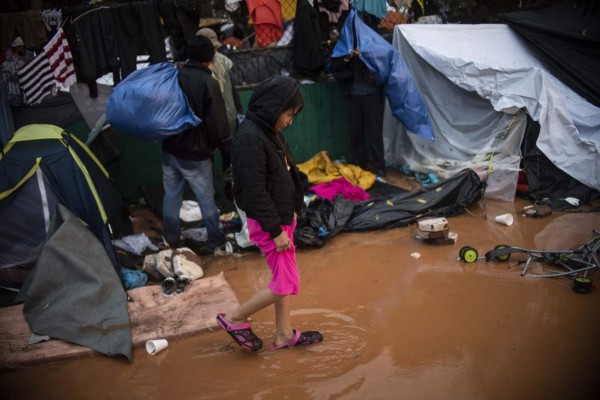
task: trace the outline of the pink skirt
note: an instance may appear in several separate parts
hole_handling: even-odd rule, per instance
[[[287,234],[290,239],[292,244],[289,250],[277,252],[275,243],[268,232],[263,231],[258,221],[251,218],[247,218],[249,237],[259,248],[265,257],[268,265],[272,272],[272,279],[268,287],[275,295],[297,295],[299,290],[300,280],[296,260],[295,247],[293,237],[293,233],[296,226],[296,221],[295,217],[291,225],[281,225],[282,230]]]

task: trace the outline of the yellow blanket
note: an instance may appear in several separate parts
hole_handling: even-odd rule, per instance
[[[375,182],[376,178],[373,173],[366,171],[355,165],[344,164],[331,161],[327,155],[326,150],[318,153],[312,158],[305,162],[297,165],[300,171],[307,175],[309,183],[315,185],[321,183],[329,182],[341,177],[345,178],[350,182],[367,191]]]

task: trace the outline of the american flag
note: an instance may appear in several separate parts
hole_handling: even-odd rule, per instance
[[[52,72],[49,61],[45,52],[41,52],[37,56],[24,66],[18,70],[18,75],[19,81],[24,97],[25,104],[36,104],[42,101],[57,86],[57,82]]]
[[[44,51],[40,52],[37,56],[18,71],[19,82],[24,95],[26,104],[35,104],[40,102],[49,94],[56,91],[56,88],[61,84],[65,89],[76,82],[75,70],[73,64],[73,60],[68,43],[63,31],[59,28],[57,32],[54,36],[44,47]]]
[[[57,81],[65,88],[69,87],[76,82],[75,71],[73,63],[73,59],[67,39],[61,27],[54,36],[44,47],[52,71]]]

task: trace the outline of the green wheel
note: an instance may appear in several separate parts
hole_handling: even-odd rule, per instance
[[[478,254],[477,250],[472,247],[468,246],[464,246],[459,252],[460,258],[464,261],[468,263],[472,263],[476,261],[478,258]]]
[[[586,277],[576,277],[573,281],[574,285],[573,287],[573,291],[574,291],[581,294],[586,294],[591,293],[593,287],[593,283],[591,279]]]
[[[505,261],[509,260],[510,256],[510,253],[506,253],[508,254],[501,255],[496,257],[496,259],[501,261]],[[494,249],[494,250],[498,250],[510,247],[506,245],[497,245]]]

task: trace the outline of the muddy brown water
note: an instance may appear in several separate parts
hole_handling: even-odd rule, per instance
[[[516,263],[523,256],[513,255],[508,262],[478,260],[470,265],[457,259],[459,249],[466,244],[477,248],[481,256],[499,243],[534,249],[572,249],[591,239],[593,228],[600,229],[600,213],[557,213],[541,219],[524,218],[519,210],[530,202],[518,199],[513,203],[486,201],[487,219],[481,202],[472,206],[466,214],[448,219],[451,231],[458,233],[458,244],[437,247],[414,239],[414,227],[362,233],[343,233],[331,239],[323,248],[298,251],[298,260],[302,279],[301,294],[293,299],[292,321],[298,329],[320,329],[326,340],[314,346],[273,351],[267,348],[256,354],[243,353],[221,330],[213,330],[187,339],[171,340],[168,348],[155,356],[148,355],[143,348],[135,348],[133,362],[99,355],[0,373],[2,399],[173,399],[182,400],[218,399],[289,400],[314,399],[594,399],[600,394],[600,288],[596,288],[589,294],[576,294],[569,278],[533,278],[549,266],[535,262],[526,276],[519,275],[523,268]],[[241,301],[268,283],[269,273],[260,254],[246,253],[241,257],[207,257],[204,271],[209,277],[222,271]],[[253,329],[268,344],[272,338],[275,323],[272,307],[253,316]],[[516,218],[512,227],[494,223],[493,216],[509,212]],[[418,259],[410,258],[413,252],[421,253]],[[600,283],[600,275],[591,275]]]

